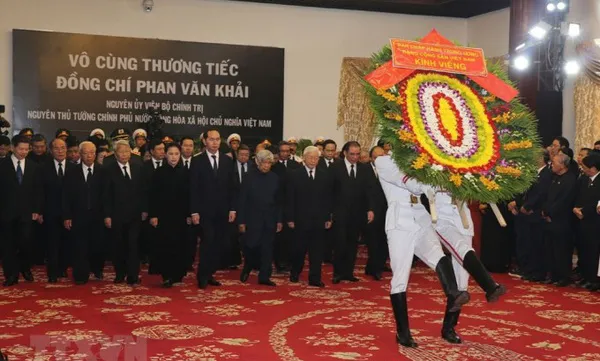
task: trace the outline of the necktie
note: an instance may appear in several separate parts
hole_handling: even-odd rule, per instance
[[[188,170],[189,168],[189,160],[186,160],[185,162],[185,166]]]
[[[213,171],[215,175],[217,175],[218,169],[217,160],[216,155],[213,155],[211,156],[213,160]]]
[[[17,180],[20,186],[22,184],[23,176],[23,171],[21,165],[21,161],[19,160],[18,159],[16,172]]]
[[[355,179],[355,175],[354,164],[351,164],[350,177],[353,179]]]
[[[127,170],[127,166],[123,166],[124,176],[127,180],[131,180],[131,178]]]
[[[287,169],[287,163],[285,160],[283,161],[282,162],[285,168],[286,167]]]
[[[90,168],[88,168],[88,171],[86,177],[86,182],[88,182],[88,181],[92,175],[92,169]]]
[[[62,162],[59,162],[58,165],[58,177],[61,178],[64,176],[64,172],[62,166]]]
[[[332,160],[328,160],[327,162],[327,166],[330,167],[332,163]]]
[[[313,171],[311,168],[309,171],[309,178],[312,180],[314,180]]]

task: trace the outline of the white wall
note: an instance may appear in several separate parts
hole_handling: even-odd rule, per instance
[[[343,141],[343,131],[336,129],[336,112],[341,60],[344,56],[366,57],[377,51],[392,37],[411,39],[425,35],[433,26],[448,38],[467,43],[467,20],[309,8],[212,0],[155,0],[155,9],[150,13],[143,13],[140,0],[0,0],[0,102],[5,103],[8,109],[12,108],[11,49],[11,29],[17,28],[119,36],[157,38],[190,41],[282,47],[286,49],[284,136],[330,136],[339,141]],[[7,118],[13,118],[10,111]]]
[[[486,57],[492,57],[503,56],[509,52],[510,11],[509,8],[474,17],[468,19],[467,28],[468,46],[483,48]]]

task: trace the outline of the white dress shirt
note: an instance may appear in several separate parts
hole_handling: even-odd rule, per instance
[[[55,167],[55,170],[58,176],[59,164],[60,163],[61,165],[61,167],[63,171],[63,175],[65,174],[66,168],[66,160],[60,161],[60,162],[56,160],[57,159],[53,159]]]
[[[156,169],[161,166],[162,166],[162,162],[163,161],[159,160],[152,158],[152,160],[153,168]]]
[[[308,168],[310,167],[305,166],[306,172],[307,170],[307,174],[310,178],[311,173],[310,173],[312,170],[312,178],[315,179],[316,179],[316,168],[312,169]]]
[[[349,177],[352,167],[352,165],[345,157],[344,160],[347,170]],[[354,164],[354,174],[356,178],[357,176],[357,164]]]
[[[186,159],[186,158],[182,156],[182,162],[183,166],[187,168],[188,169],[190,169],[192,158],[192,157]],[[186,163],[187,161],[187,165],[186,167]]]
[[[124,176],[126,175],[124,169],[123,171],[123,167],[126,167],[127,173],[127,174],[130,178],[132,177],[131,173],[131,169],[129,165],[129,162],[125,164],[123,164],[117,161],[118,165],[119,163],[119,168],[120,168],[123,175]]]
[[[89,174],[93,175],[94,171],[94,164],[93,164],[89,167],[86,165],[82,163],[82,169],[84,178],[86,181],[87,183],[88,169],[88,168],[91,169],[91,173]]]
[[[328,168],[333,164],[334,160],[335,159],[328,159],[324,158],[324,160],[326,164],[326,165]]]
[[[17,168],[17,164],[18,160],[14,154],[11,154],[11,158],[16,173]],[[22,170],[23,176],[25,173],[25,164],[26,160],[25,158],[20,161],[20,165]]]

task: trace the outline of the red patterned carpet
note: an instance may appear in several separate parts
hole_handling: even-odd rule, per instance
[[[111,283],[113,274],[107,273],[107,281],[92,281],[84,286],[75,286],[69,281],[52,285],[46,283],[44,269],[35,270],[36,283],[0,289],[0,349],[9,355],[9,360],[103,360],[204,361],[236,360],[249,361],[422,360],[531,361],[535,360],[578,361],[600,360],[600,295],[572,288],[559,289],[547,286],[527,284],[504,275],[496,277],[508,286],[510,292],[497,304],[486,304],[482,292],[471,285],[472,302],[464,309],[458,330],[466,342],[458,346],[449,345],[439,337],[444,299],[435,275],[428,269],[420,268],[413,270],[409,298],[411,326],[420,348],[411,351],[398,347],[394,340],[394,324],[388,298],[389,279],[378,283],[363,276],[360,283],[331,285],[331,267],[324,267],[326,289],[308,288],[305,282],[291,285],[285,277],[273,277],[278,287],[257,286],[255,274],[245,286],[238,281],[239,271],[224,272],[217,275],[225,284],[219,288],[197,289],[194,277],[188,277],[185,284],[166,290],[159,287],[160,277],[145,276],[142,285],[136,288]]]

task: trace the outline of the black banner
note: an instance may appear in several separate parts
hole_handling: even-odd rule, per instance
[[[269,137],[274,140],[282,139],[283,126],[284,49],[276,48],[102,36],[23,30],[13,30],[14,129],[19,130],[28,126],[45,135],[53,137],[57,128],[69,128],[80,140],[85,139],[93,128],[102,128],[108,136],[114,129],[122,127],[131,130],[144,128],[150,117],[149,108],[160,110],[165,134],[176,136],[188,135],[196,137],[207,128],[218,128],[223,138],[232,133],[239,133],[245,143],[254,143],[258,138]]]

